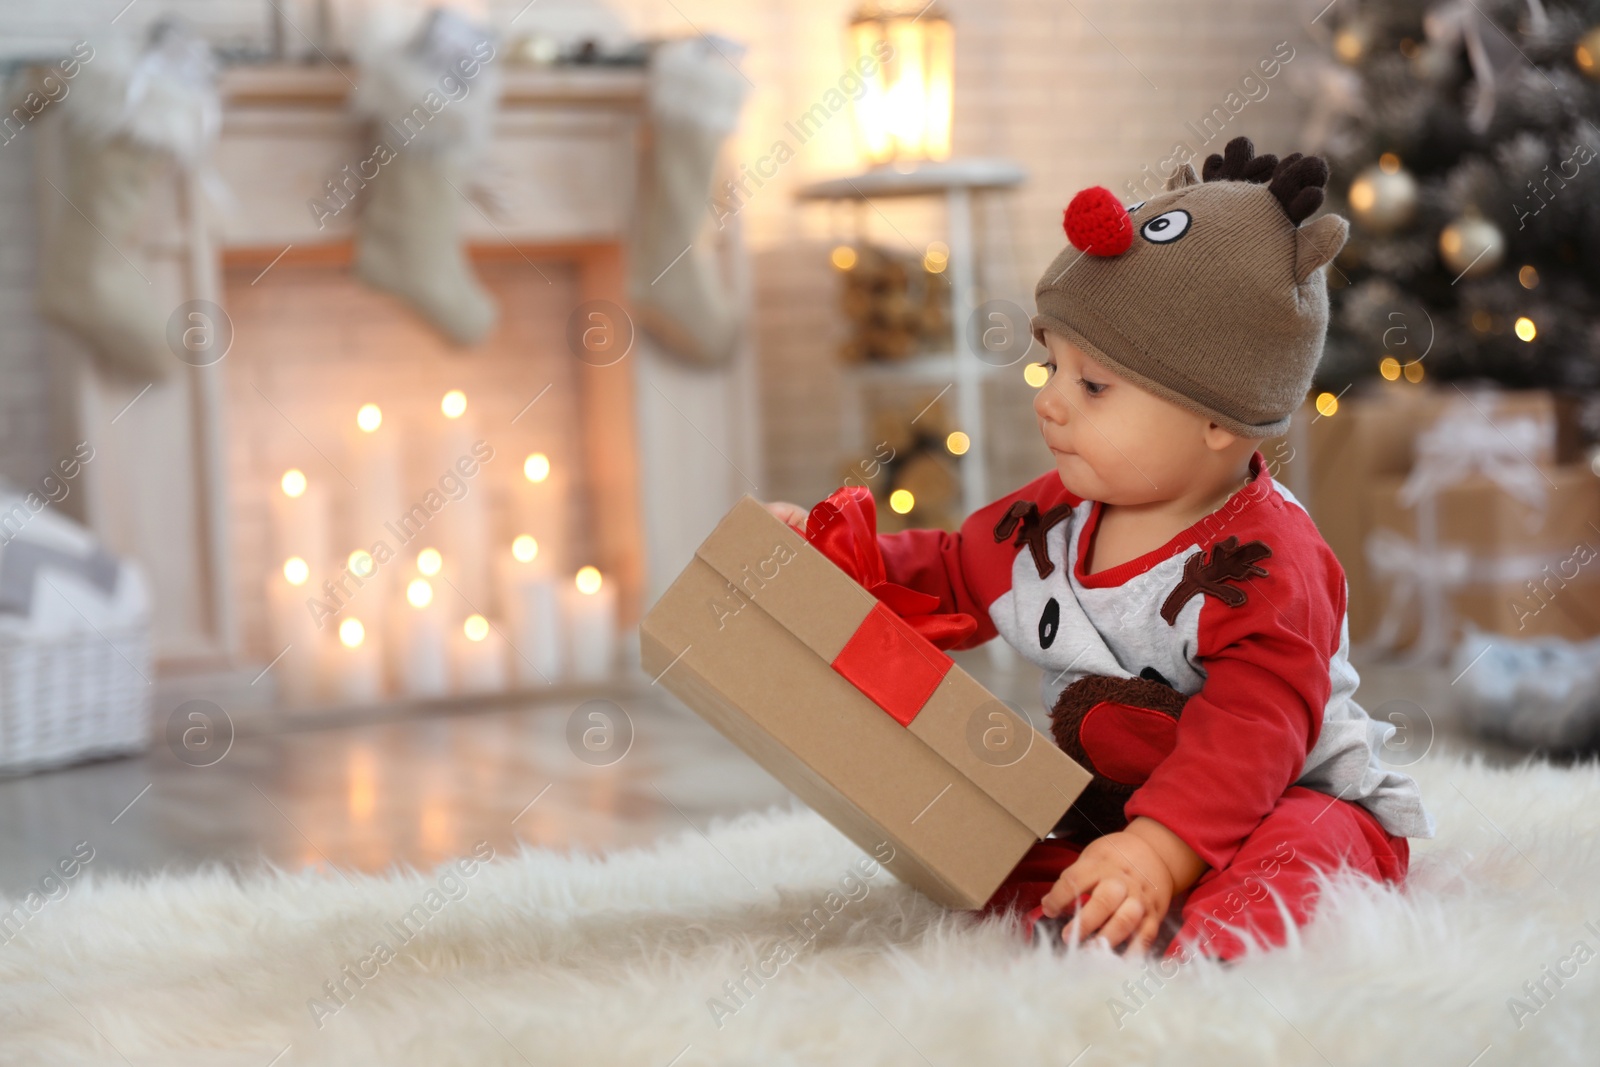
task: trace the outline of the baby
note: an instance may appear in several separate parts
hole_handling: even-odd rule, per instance
[[[1046,348],[1049,379],[1034,397],[1034,414],[1056,469],[967,517],[957,533],[920,529],[879,537],[889,580],[940,597],[940,611],[968,613],[980,623],[967,648],[998,635],[1044,670],[1043,693],[1056,741],[1095,777],[1051,835],[1034,846],[985,908],[1070,921],[1061,934],[1185,959],[1197,952],[1231,960],[1252,943],[1283,944],[1286,918],[1303,925],[1314,911],[1317,871],[1346,867],[1397,884],[1408,870],[1408,837],[1431,837],[1435,829],[1414,781],[1378,759],[1395,726],[1373,721],[1352,698],[1359,679],[1349,663],[1344,572],[1302,506],[1268,471],[1258,444],[1285,431],[1321,357],[1328,313],[1324,266],[1342,249],[1349,227],[1335,214],[1305,222],[1320,207],[1328,172],[1321,158],[1259,156],[1242,136],[1205,161],[1202,177],[1184,163],[1155,198],[1125,208],[1104,188],[1082,190],[1064,213],[1069,243],[1037,283],[1033,334]],[[791,524],[804,524],[801,508],[775,502],[768,509]]]

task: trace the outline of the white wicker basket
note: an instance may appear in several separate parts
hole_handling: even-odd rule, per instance
[[[37,497],[0,489],[0,774],[13,774],[148,748],[151,740],[152,666],[151,614],[147,585],[137,564],[110,556],[88,531]]]
[[[89,631],[39,637],[0,633],[0,774],[30,772],[81,760],[140,751],[149,746],[151,729],[151,643],[148,625],[132,625],[108,632]]]

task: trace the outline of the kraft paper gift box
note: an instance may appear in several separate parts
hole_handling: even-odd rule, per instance
[[[1417,439],[1446,417],[1467,415],[1483,434],[1496,435],[1496,425],[1533,423],[1531,432],[1522,437],[1527,460],[1536,464],[1566,462],[1579,452],[1575,412],[1569,401],[1545,390],[1492,390],[1382,382],[1367,390],[1353,389],[1340,398],[1334,415],[1320,415],[1311,398],[1295,413],[1288,434],[1261,442],[1261,450],[1275,479],[1287,486],[1307,509],[1344,569],[1349,588],[1347,613],[1351,640],[1358,643],[1373,637],[1387,601],[1387,582],[1370,571],[1365,544],[1376,520],[1370,489],[1375,480],[1407,474],[1415,463]]]
[[[1600,634],[1600,480],[1583,464],[1535,467],[1520,497],[1481,473],[1438,488],[1434,500],[1433,537],[1429,537],[1419,510],[1426,502],[1411,502],[1404,493],[1406,478],[1384,477],[1368,490],[1374,527],[1369,539],[1369,564],[1386,587],[1385,622],[1374,631],[1373,640],[1382,652],[1421,644],[1425,650],[1449,649],[1460,623],[1518,638],[1559,636],[1577,640]],[[1428,612],[1429,587],[1437,593],[1437,612]]]
[[[642,663],[647,671],[865,851],[881,858],[896,877],[952,909],[980,909],[1034,843],[1049,833],[1090,780],[1087,772],[791,528],[746,496],[723,519],[641,623]]]

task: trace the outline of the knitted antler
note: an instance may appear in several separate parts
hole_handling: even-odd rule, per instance
[[[1270,154],[1255,157],[1253,144],[1248,137],[1240,136],[1228,142],[1223,155],[1213,154],[1204,162],[1203,175],[1205,182],[1227,180],[1269,183],[1269,190],[1280,203],[1291,222],[1297,226],[1321,206],[1329,169],[1323,158],[1295,153],[1281,159]]]
[[[1319,156],[1303,157],[1297,152],[1279,163],[1268,188],[1282,205],[1291,222],[1297,226],[1320,207],[1324,198],[1324,188],[1329,176],[1328,164]]]
[[[1228,142],[1224,149],[1224,155],[1211,154],[1203,165],[1203,181],[1225,180],[1246,181],[1258,184],[1268,182],[1280,162],[1275,155],[1254,156],[1253,142],[1247,136],[1239,136]]]

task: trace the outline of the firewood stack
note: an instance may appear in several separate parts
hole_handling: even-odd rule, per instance
[[[946,350],[950,347],[949,284],[944,272],[948,260],[934,251],[921,255],[864,243],[835,254],[835,264],[849,263],[840,269],[844,279],[841,307],[853,330],[840,349],[841,358],[848,363],[903,360],[924,352]]]

